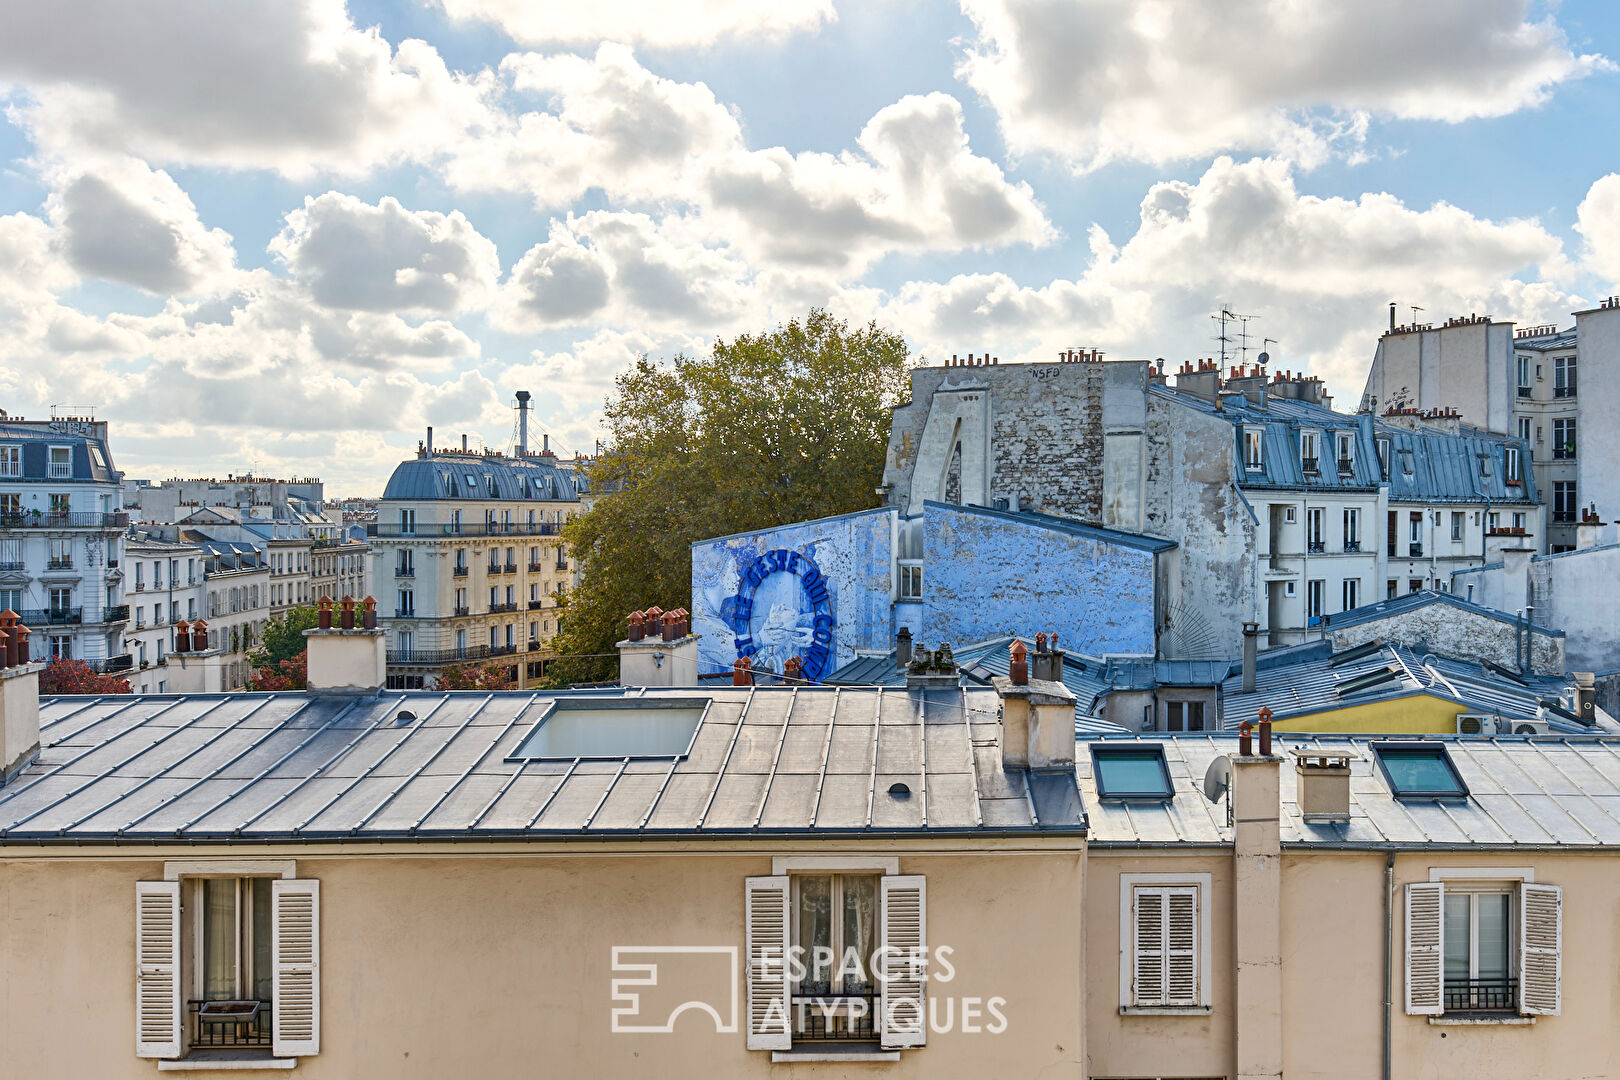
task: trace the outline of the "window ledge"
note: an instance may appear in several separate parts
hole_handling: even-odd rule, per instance
[[[1513,1014],[1496,1016],[1462,1014],[1449,1016],[1429,1016],[1428,1023],[1432,1026],[1534,1026],[1538,1017]]]
[[[898,1050],[882,1050],[876,1043],[861,1043],[842,1048],[825,1045],[806,1045],[787,1051],[772,1051],[772,1063],[824,1062],[898,1062],[902,1053]]]
[[[1206,1005],[1196,1006],[1120,1006],[1119,1015],[1172,1016],[1176,1015],[1191,1016],[1208,1015],[1212,1013],[1212,1006]]]
[[[279,1058],[274,1056],[267,1050],[239,1049],[215,1049],[211,1050],[193,1050],[183,1058],[158,1060],[157,1065],[158,1071],[245,1070],[289,1070],[297,1067],[298,1059],[293,1057]]]

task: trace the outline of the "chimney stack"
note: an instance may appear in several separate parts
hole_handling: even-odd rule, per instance
[[[39,674],[46,665],[29,661],[26,643],[29,631],[14,611],[8,610],[0,614],[0,633],[5,636],[4,649],[0,651],[0,750],[0,786],[7,784],[35,758],[40,746],[39,697]]]
[[[526,456],[528,449],[528,427],[530,392],[526,390],[518,390],[515,395],[518,413],[518,434],[517,457]]]
[[[1060,681],[1038,677],[1044,665],[1048,671],[1055,658],[1060,665],[1061,653],[1045,650],[1046,634],[1038,634],[1035,666],[1026,674],[1021,663],[1021,642],[1015,641],[1011,649],[1010,675],[991,679],[1002,703],[1001,742],[1003,766],[1039,770],[1073,770],[1075,760],[1075,695]]]
[[[900,671],[904,671],[908,669],[911,663],[913,642],[911,629],[903,626],[898,631],[896,637],[896,652],[897,666]]]
[[[433,428],[430,424],[426,430],[426,440],[425,444],[426,452],[430,457],[433,453]]]
[[[330,607],[326,609],[328,618],[327,625],[305,630],[307,650],[307,686],[311,693],[342,695],[361,695],[378,693],[386,684],[386,633],[382,628],[355,625],[355,601],[346,595],[342,602],[339,627],[330,627]],[[374,611],[367,620],[375,623]]]
[[[1242,676],[1241,688],[1244,693],[1254,692],[1256,688],[1256,677],[1259,625],[1253,622],[1244,622],[1243,626],[1242,657]]]
[[[700,685],[698,647],[700,636],[690,633],[689,614],[683,607],[665,612],[655,605],[643,611],[632,612],[626,618],[629,629],[627,637],[616,644],[619,655],[619,685],[626,687],[696,686]]]
[[[1298,805],[1304,820],[1307,824],[1345,822],[1350,820],[1349,802],[1351,769],[1350,761],[1359,756],[1349,751],[1337,749],[1328,751],[1317,748],[1311,749],[1301,746],[1294,749]]]
[[[1231,759],[1230,815],[1234,824],[1233,873],[1235,1014],[1245,1019],[1236,1028],[1236,1074],[1240,1077],[1281,1077],[1283,1073],[1280,823],[1280,758],[1270,754],[1271,710],[1263,707],[1259,712],[1261,753],[1253,755],[1245,737],[1240,740],[1240,753]]]
[[[468,453],[468,436],[466,433],[462,433],[461,438],[461,453]]]

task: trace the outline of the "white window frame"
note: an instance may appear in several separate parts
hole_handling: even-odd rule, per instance
[[[1355,460],[1355,435],[1351,432],[1335,432],[1335,438],[1336,462],[1347,462],[1353,465]]]
[[[19,478],[23,475],[22,456],[22,446],[18,444],[5,444],[0,446],[0,476],[11,478]]]
[[[71,445],[52,445],[48,447],[46,477],[50,479],[71,479],[73,474],[73,458]],[[58,463],[54,460],[57,451],[65,451],[67,454],[66,471],[58,471]]]
[[[1300,440],[1301,469],[1309,469],[1305,462],[1313,460],[1315,470],[1320,473],[1320,442],[1319,433],[1313,430],[1301,431]]]
[[[1264,429],[1259,427],[1245,427],[1244,431],[1245,439],[1245,469],[1251,471],[1259,471],[1264,469]]]
[[[1212,940],[1213,874],[1207,873],[1121,873],[1119,888],[1120,951],[1119,956],[1119,1011],[1121,1015],[1205,1015],[1211,1013]],[[1195,979],[1198,990],[1198,1004],[1187,1006],[1140,1006],[1133,1004],[1132,979],[1135,955],[1134,940],[1133,891],[1142,886],[1153,887],[1192,887],[1197,889],[1198,940]]]

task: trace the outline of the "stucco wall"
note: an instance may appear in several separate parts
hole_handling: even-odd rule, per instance
[[[749,566],[771,551],[782,550],[798,554],[814,565],[825,582],[832,619],[833,652],[827,671],[856,657],[856,650],[891,648],[892,510],[879,509],[698,543],[692,547],[692,631],[701,635],[699,665],[704,673],[729,671],[738,656],[737,629],[732,617],[750,590],[744,587]],[[750,634],[761,650],[754,656],[754,665],[780,672],[788,656],[804,655],[811,646],[816,614],[814,603],[803,587],[804,576],[777,570],[751,589]]]
[[[1528,597],[1524,578],[1515,576],[1501,565],[1454,574],[1453,590],[1464,594],[1470,584],[1474,585],[1474,601],[1512,611],[1522,608],[1529,598],[1536,608],[1535,621],[1565,631],[1565,662],[1569,670],[1604,672],[1620,668],[1620,576],[1620,545],[1607,545],[1583,550],[1533,558],[1528,562]]]
[[[1579,376],[1577,397],[1578,417],[1577,493],[1582,507],[1595,503],[1600,516],[1606,521],[1620,520],[1620,432],[1616,428],[1616,417],[1620,417],[1620,306],[1581,313],[1577,318]],[[1553,497],[1550,489],[1543,494],[1550,506]]]
[[[1144,532],[1178,542],[1177,550],[1166,557],[1170,568],[1161,651],[1167,657],[1193,659],[1233,658],[1241,654],[1241,624],[1257,614],[1255,594],[1259,538],[1256,521],[1236,484],[1236,435],[1232,424],[1169,399],[1148,397],[1146,435]]]
[[[1410,611],[1342,628],[1333,627],[1331,617],[1327,634],[1336,652],[1375,639],[1397,642],[1419,651],[1431,651],[1448,656],[1487,660],[1517,670],[1515,627],[1496,619],[1452,606],[1444,602],[1435,602]],[[1539,674],[1562,674],[1565,670],[1564,638],[1543,632],[1532,632],[1532,669]],[[1545,613],[1538,613],[1538,621],[1545,621]]]
[[[1511,431],[1513,391],[1511,384],[1512,324],[1475,322],[1456,326],[1442,326],[1418,333],[1386,334],[1379,340],[1364,393],[1376,398],[1377,411],[1381,413],[1398,399],[1417,409],[1448,407],[1459,409],[1464,422],[1505,434]]]
[[[1030,637],[1039,631],[1058,632],[1063,648],[1095,655],[1116,653],[1151,655],[1154,650],[1154,555],[1150,552],[994,514],[930,503],[924,509],[924,618],[920,640],[933,648],[943,641],[959,645],[1008,634]]]
[[[321,1053],[299,1061],[296,1076],[318,1079],[552,1076],[590,1078],[775,1076],[768,1053],[746,1050],[744,1033],[719,1034],[706,1014],[686,1012],[670,1035],[611,1033],[611,948],[669,944],[743,946],[744,877],[771,873],[770,852],[725,852],[711,846],[695,853],[573,857],[453,855],[437,858],[298,852],[298,875],[321,881]],[[1081,855],[1077,852],[932,855],[914,850],[900,855],[900,872],[926,875],[928,944],[952,946],[955,979],[930,986],[931,997],[954,999],[958,1029],[964,999],[1002,997],[1007,1031],[930,1033],[926,1048],[904,1053],[899,1063],[853,1067],[894,1077],[1081,1076]],[[134,882],[163,877],[161,861],[80,856],[0,863],[0,1032],[8,1076],[153,1078],[155,1063],[134,1057]],[[659,957],[661,988],[641,989],[648,1013],[730,986],[724,967]],[[849,1065],[793,1064],[793,1077],[852,1076]]]

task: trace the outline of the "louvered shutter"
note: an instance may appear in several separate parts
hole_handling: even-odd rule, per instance
[[[1165,1003],[1165,957],[1164,948],[1165,926],[1165,892],[1158,888],[1134,888],[1133,893],[1133,973],[1131,1001],[1126,1004],[1140,1006],[1159,1006]]]
[[[272,1038],[274,1056],[280,1057],[316,1055],[319,1050],[319,882],[314,880],[277,879],[272,882],[273,969]]]
[[[879,1026],[881,1046],[886,1049],[917,1047],[925,1044],[928,1022],[926,997],[927,965],[925,880],[923,876],[887,875],[881,878],[880,944],[888,978],[880,979]]]
[[[785,876],[746,878],[746,919],[747,1048],[751,1050],[786,1050],[791,1048],[790,997],[787,957],[790,928],[789,902],[791,881]]]
[[[136,988],[137,1056],[148,1058],[178,1058],[182,1051],[179,947],[180,881],[141,881],[136,883]]]
[[[1559,1015],[1561,1010],[1562,886],[1526,883],[1520,884],[1520,958],[1520,1012],[1527,1015]]]
[[[1438,1015],[1444,1012],[1443,958],[1444,954],[1444,883],[1408,883],[1406,888],[1405,939],[1406,973],[1406,1013],[1413,1015]]]
[[[1166,889],[1166,928],[1165,957],[1166,963],[1165,1004],[1169,1006],[1196,1006],[1199,1002],[1199,974],[1197,970],[1198,942],[1197,887],[1173,887]]]

